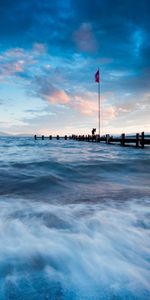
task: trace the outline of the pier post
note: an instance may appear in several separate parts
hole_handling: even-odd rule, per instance
[[[98,136],[96,140],[99,144],[100,142],[100,136]]]
[[[42,135],[42,140],[44,140],[44,135]]]
[[[136,147],[139,147],[139,133],[136,133]]]
[[[141,135],[141,147],[144,148],[144,132],[142,132]]]
[[[35,135],[34,134],[34,139],[37,140],[37,136]]]
[[[65,135],[65,140],[67,140],[67,135]]]
[[[108,142],[108,134],[106,134],[106,145]]]
[[[124,146],[125,146],[125,133],[122,133],[121,138],[121,145]]]
[[[106,144],[109,144],[110,135],[108,134],[106,134]]]
[[[52,135],[50,135],[49,138],[49,140],[52,140]]]
[[[56,138],[57,138],[58,141],[59,139],[59,135],[58,134]]]

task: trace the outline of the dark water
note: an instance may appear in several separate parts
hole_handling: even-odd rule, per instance
[[[70,141],[35,141],[30,138],[0,138],[0,300],[44,300],[48,299],[69,300],[150,300],[150,185],[150,149],[123,148],[116,146]]]

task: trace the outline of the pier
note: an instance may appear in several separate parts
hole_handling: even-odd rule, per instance
[[[34,139],[37,140],[41,139],[44,140],[48,139],[49,140],[55,139],[58,140],[62,139],[67,140],[68,139],[72,139],[72,136],[66,136],[68,135],[62,136],[57,135],[55,136],[50,135],[48,136],[43,136],[45,135],[40,136],[34,135]]]
[[[100,137],[98,136],[100,135],[78,135],[66,136],[68,135],[62,136],[57,135],[55,136],[50,135],[48,136],[43,136],[45,135],[40,136],[34,135],[34,139],[37,140],[41,139],[42,140],[53,140],[51,139],[60,140],[67,140],[69,139],[77,141],[97,143],[104,142],[107,144],[116,144],[120,145],[124,147],[132,146],[133,147],[139,147],[143,148],[147,145],[150,145],[150,136],[146,136],[143,131],[142,133],[135,133],[137,134],[133,136],[122,133],[121,136],[114,136],[107,134]]]
[[[144,132],[140,133],[142,134],[136,133],[136,135],[135,136],[125,135],[127,134],[123,133],[119,137],[117,136],[115,137],[108,134],[104,135],[100,137],[98,135],[94,135],[92,136],[90,135],[86,136],[82,135],[76,136],[78,135],[73,135],[72,139],[79,141],[95,142],[97,143],[101,142],[105,142],[107,144],[117,144],[122,146],[125,147],[131,146],[139,148],[138,147],[144,148],[146,145],[150,145],[150,137],[145,136]]]

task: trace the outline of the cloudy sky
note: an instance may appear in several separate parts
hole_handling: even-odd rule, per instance
[[[150,14],[150,0],[54,0],[0,0],[0,132],[15,134],[26,133],[53,134],[90,133],[92,127],[97,127],[98,104],[97,95],[97,85],[94,80],[94,75],[99,66],[101,75],[101,115],[102,133],[110,133],[150,131],[149,121],[150,117]]]

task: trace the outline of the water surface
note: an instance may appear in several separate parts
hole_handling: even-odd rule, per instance
[[[124,148],[110,145],[71,141],[35,141],[31,138],[0,138],[0,300],[43,300],[47,299],[68,300],[131,300],[150,300],[150,189],[149,180],[150,170],[149,166],[150,160],[149,149]]]

